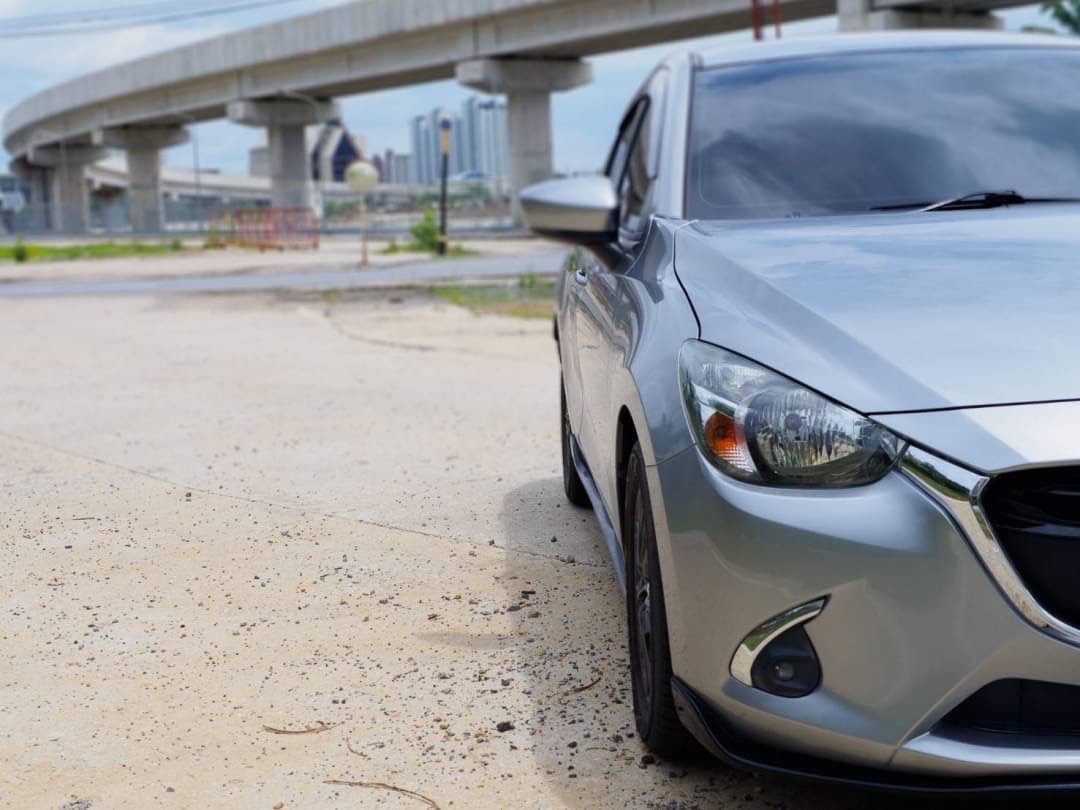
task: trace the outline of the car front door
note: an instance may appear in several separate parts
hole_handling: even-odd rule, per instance
[[[638,259],[650,219],[651,190],[656,176],[657,152],[662,127],[666,71],[659,71],[647,85],[647,90],[632,105],[624,120],[607,166],[607,173],[617,190],[620,202],[618,258],[608,267],[593,258],[575,271],[574,283],[578,294],[575,318],[576,343],[584,409],[579,441],[609,513],[614,516],[618,507],[614,472],[615,418],[611,384],[616,370],[626,359],[626,330],[620,328],[619,319],[629,309],[624,305],[628,296],[626,272]]]

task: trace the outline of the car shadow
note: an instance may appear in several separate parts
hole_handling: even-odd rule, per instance
[[[517,718],[514,745],[527,748],[550,793],[566,808],[663,808],[667,810],[709,810],[722,807],[851,810],[890,807],[932,806],[925,800],[826,787],[732,769],[703,753],[684,762],[667,762],[649,754],[636,737],[633,720],[623,593],[615,578],[600,531],[590,511],[569,506],[563,498],[560,479],[544,478],[520,486],[506,494],[500,507],[500,525],[508,551],[500,582],[515,636],[514,689],[529,697],[529,716]],[[530,521],[521,520],[525,507],[531,514]]]

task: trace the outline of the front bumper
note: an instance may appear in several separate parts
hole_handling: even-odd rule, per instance
[[[722,477],[692,448],[649,470],[665,588],[673,666],[684,707],[695,706],[697,732],[729,759],[739,750],[767,751],[773,765],[736,753],[755,767],[776,767],[777,756],[817,775],[837,768],[863,775],[844,780],[899,787],[978,790],[1029,787],[1080,787],[1080,738],[983,732],[942,725],[947,714],[982,687],[1003,679],[1022,679],[1080,686],[1080,648],[1032,627],[1003,596],[944,507],[904,473],[894,472],[872,486],[840,491],[779,491],[743,485]],[[821,685],[810,695],[796,699],[774,696],[739,682],[730,673],[731,658],[746,634],[769,618],[820,597],[829,597],[825,610],[805,626],[822,665]]]

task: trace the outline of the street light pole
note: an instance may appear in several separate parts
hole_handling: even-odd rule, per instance
[[[450,143],[453,120],[448,114],[443,114],[439,120],[439,126],[441,138],[441,181],[440,204],[440,216],[438,250],[438,255],[443,256],[447,255],[447,202]]]
[[[177,111],[176,115],[184,120],[190,125],[188,130],[191,138],[193,151],[195,192],[195,196],[198,214],[198,218],[202,225],[207,225],[202,220],[205,206],[202,194],[199,149],[198,137],[196,127],[197,121],[193,116]]]
[[[366,268],[368,264],[368,233],[369,221],[366,200],[366,196],[375,189],[379,181],[378,173],[372,164],[362,159],[352,163],[346,170],[346,181],[359,198],[359,208],[361,216],[361,235],[362,243],[361,266]]]

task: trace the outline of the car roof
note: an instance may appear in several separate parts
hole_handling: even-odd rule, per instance
[[[694,52],[690,56],[699,67],[711,67],[769,60],[860,52],[878,52],[904,50],[993,47],[1079,48],[1080,42],[1076,38],[1043,34],[1026,34],[963,30],[952,31],[936,30],[932,31],[907,31],[864,33],[843,33],[823,36],[801,37],[714,47]]]

